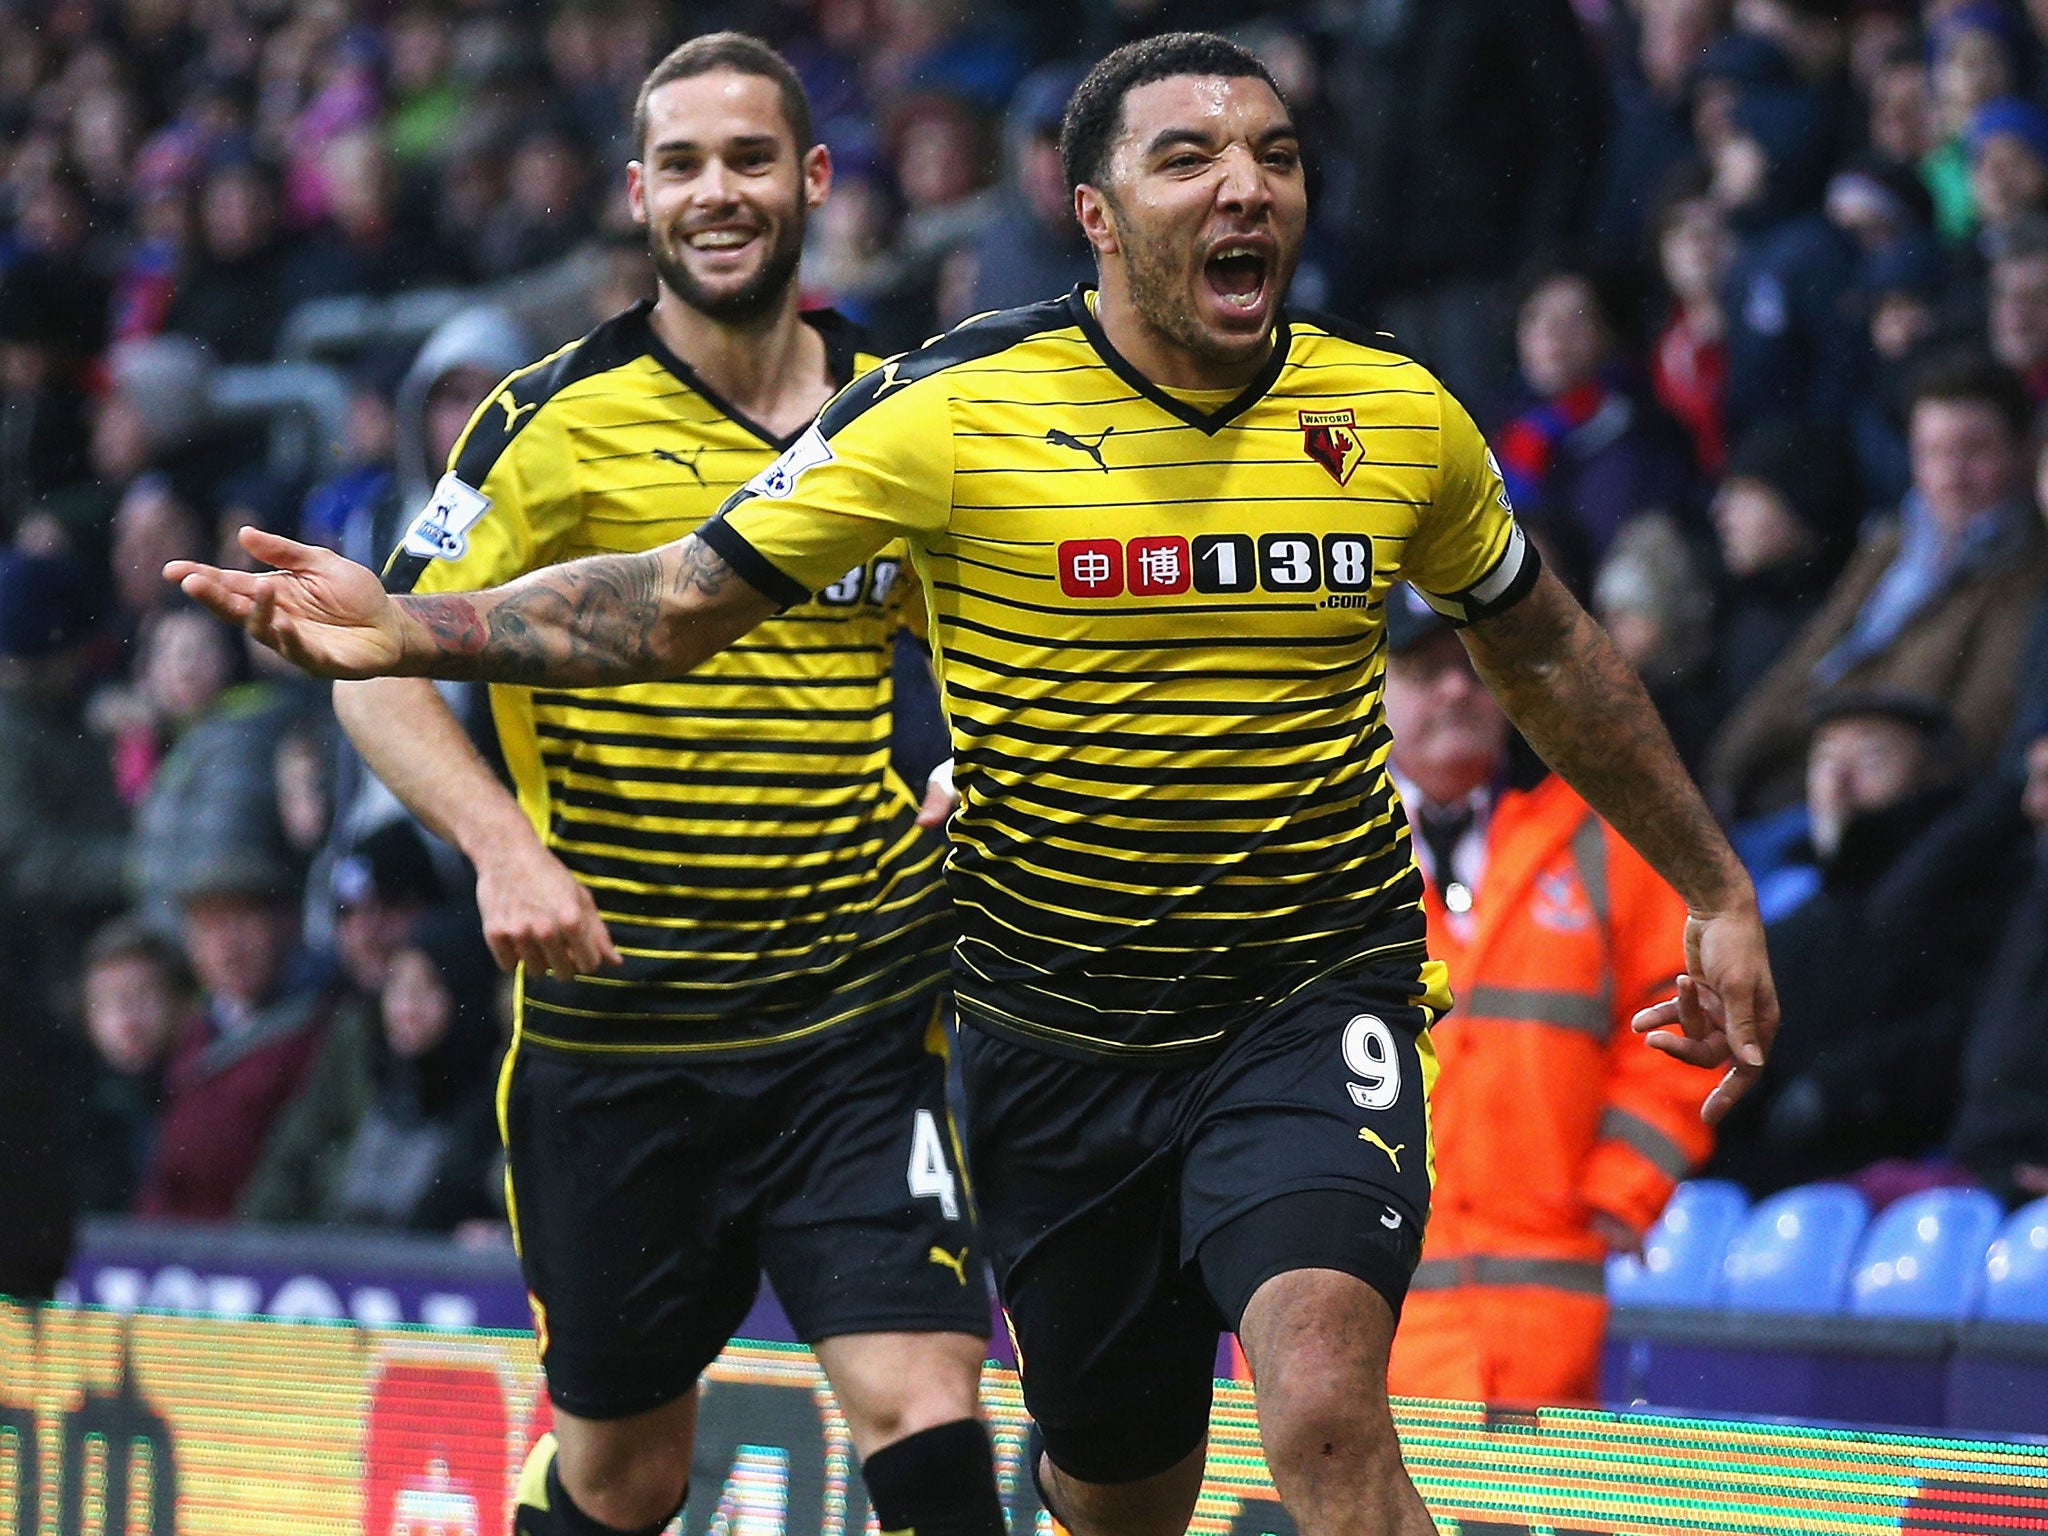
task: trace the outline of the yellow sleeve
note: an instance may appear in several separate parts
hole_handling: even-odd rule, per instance
[[[582,516],[575,457],[560,426],[542,402],[512,420],[507,432],[504,405],[520,382],[517,375],[481,405],[450,456],[449,467],[425,506],[415,513],[383,570],[387,590],[423,593],[470,591],[496,586],[557,560]]]
[[[1442,614],[1456,624],[1467,624],[1513,605],[1533,586],[1542,562],[1518,526],[1497,464],[1467,410],[1438,383],[1434,383],[1439,401],[1439,461],[1435,492],[1404,552],[1401,573]]]
[[[943,375],[897,383],[893,364],[850,384],[793,446],[740,490],[697,534],[752,585],[784,606],[801,601],[900,537],[914,545],[928,543],[946,529],[952,516],[953,443],[950,398]]]

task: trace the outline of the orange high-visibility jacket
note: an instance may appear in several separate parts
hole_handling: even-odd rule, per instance
[[[1470,912],[1454,918],[1432,881],[1426,896],[1431,954],[1447,963],[1456,1006],[1432,1031],[1441,1068],[1432,1103],[1437,1179],[1418,1290],[1454,1283],[1541,1285],[1599,1294],[1605,1246],[1588,1226],[1591,1210],[1611,1212],[1640,1233],[1656,1219],[1677,1180],[1707,1155],[1711,1137],[1698,1112],[1714,1078],[1646,1046],[1628,1027],[1635,1011],[1670,996],[1683,965],[1684,903],[1672,889],[1559,778],[1552,775],[1532,790],[1503,793],[1486,829],[1486,860]]]

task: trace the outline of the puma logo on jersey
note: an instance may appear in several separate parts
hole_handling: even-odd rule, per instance
[[[898,372],[901,366],[901,359],[892,359],[883,366],[881,380],[875,391],[873,399],[878,400],[892,388],[912,382],[898,378]]]
[[[653,449],[653,456],[687,470],[700,486],[707,484],[698,467],[698,461],[705,450],[701,446],[687,457],[665,449]]]
[[[956,1256],[935,1245],[930,1248],[928,1255],[929,1262],[948,1268],[953,1271],[962,1287],[967,1284],[964,1265],[969,1249],[964,1246]]]
[[[1370,1128],[1366,1127],[1359,1130],[1359,1139],[1376,1147],[1388,1156],[1396,1173],[1400,1173],[1400,1160],[1399,1155],[1405,1148],[1405,1143],[1389,1145],[1381,1136]]]
[[[1116,429],[1112,426],[1105,429],[1090,441],[1056,428],[1048,431],[1044,440],[1050,444],[1086,454],[1106,473],[1108,469],[1101,450],[1106,438]]]
[[[503,410],[506,418],[504,430],[508,435],[514,431],[521,416],[537,409],[538,401],[521,405],[515,403],[511,390],[502,390],[492,401]]]

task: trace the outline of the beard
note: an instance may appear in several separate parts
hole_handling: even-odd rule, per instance
[[[796,274],[804,243],[805,209],[799,201],[792,216],[780,221],[775,241],[754,273],[737,288],[716,292],[708,290],[649,228],[648,253],[661,283],[689,308],[724,324],[747,324],[771,314],[781,303]]]
[[[1243,362],[1250,342],[1241,338],[1219,336],[1202,325],[1186,302],[1188,249],[1178,239],[1147,234],[1138,228],[1114,197],[1110,197],[1133,305],[1146,324],[1180,348],[1205,361],[1224,364]],[[1277,251],[1274,266],[1267,276],[1267,283],[1276,298],[1270,314],[1276,318],[1292,277],[1293,263]],[[1203,280],[1197,270],[1195,282]]]

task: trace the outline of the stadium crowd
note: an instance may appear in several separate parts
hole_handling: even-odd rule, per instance
[[[1713,1167],[1755,1189],[1854,1174],[1880,1199],[1929,1182],[1979,1182],[2014,1202],[2048,1184],[2048,473],[2048,4],[1968,0],[1077,0],[1039,5],[933,0],[0,0],[0,1091],[8,1244],[60,1258],[69,1209],[488,1232],[502,1217],[488,1064],[507,1025],[502,985],[466,901],[471,879],[346,752],[322,688],[283,671],[157,578],[168,558],[241,559],[231,531],[252,522],[379,561],[496,381],[640,296],[652,278],[622,194],[634,89],[665,48],[693,31],[736,25],[784,48],[810,88],[837,180],[807,235],[805,287],[897,350],[978,311],[1045,298],[1091,276],[1055,147],[1060,107],[1090,58],[1169,23],[1226,29],[1267,60],[1309,135],[1316,215],[1294,299],[1380,331],[1436,369],[1486,427],[1523,522],[1625,647],[1760,882],[1785,1017],[1771,1073],[1722,1129]]]

